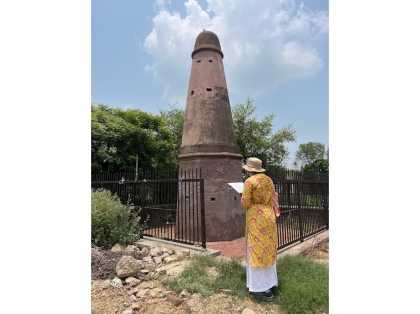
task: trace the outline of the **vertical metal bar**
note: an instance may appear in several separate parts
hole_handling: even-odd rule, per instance
[[[323,185],[323,196],[324,200],[323,203],[324,213],[325,217],[326,229],[329,230],[329,209],[327,203],[327,195],[326,186],[326,182],[324,182]]]
[[[189,196],[193,198],[192,202],[193,206],[192,215],[193,216],[192,221],[192,235],[190,239],[193,244],[195,241],[195,225],[194,221],[195,215],[195,189],[196,191],[195,186],[194,184],[198,184],[197,183],[195,180],[193,183],[193,191]],[[197,174],[197,170],[196,168],[196,172]],[[193,174],[193,178],[194,180],[194,176]]]
[[[200,230],[199,215],[200,217],[199,196],[200,194],[199,189],[200,184],[199,179],[198,170],[199,169],[195,168],[195,185],[194,198],[195,202],[194,207],[194,219],[193,217],[194,224],[194,241],[199,243],[200,239],[200,233],[199,235]]]
[[[187,212],[186,211],[187,205],[186,194],[187,196],[186,184],[186,180],[185,182],[186,176],[186,171],[185,168],[182,176],[184,179],[181,184],[182,185],[182,189],[184,193],[183,196],[183,212],[182,231],[182,241],[184,241],[186,236],[185,237],[186,229]]]
[[[201,178],[201,168],[200,171],[200,192],[201,210],[201,220],[202,238],[202,247],[205,248],[206,248],[206,237],[205,218],[204,197],[204,180],[205,179]]]
[[[307,228],[307,218],[306,220],[307,212],[307,193],[306,185],[302,180],[301,182],[300,188],[301,198],[301,218],[302,226],[301,235],[301,239],[302,241],[305,237]]]
[[[188,239],[191,243],[192,240],[191,227],[191,199],[192,195],[191,190],[191,184],[193,184],[194,183],[190,181],[189,183],[188,181],[188,218],[187,222],[188,230]],[[190,180],[192,176],[191,175],[192,170],[190,168],[188,171],[189,176]]]
[[[181,195],[180,195],[182,191],[179,190],[178,186],[179,178],[182,177],[182,171],[180,168],[178,171],[178,182],[176,183],[177,203],[177,210],[176,215],[177,219],[176,226],[176,238],[179,239],[179,228],[181,221],[182,223],[181,215],[181,211],[180,209],[182,208],[180,203],[182,199]]]
[[[143,181],[141,181],[141,184],[140,189],[141,187],[140,196],[140,213],[144,213],[143,214],[144,219],[143,224],[145,220],[146,222],[147,216],[147,214],[145,209],[144,208],[144,192],[145,188],[144,186],[145,182]],[[143,234],[139,237],[142,239],[143,239]],[[149,225],[149,222],[148,223]]]
[[[163,184],[162,182],[156,184],[158,188],[158,204],[160,208],[159,211],[159,219],[160,235],[165,237],[164,233],[163,218],[164,211],[162,207],[162,188]]]
[[[293,202],[291,198],[291,201],[290,208],[289,207],[290,213],[289,211],[288,228],[288,238],[289,240],[287,242],[293,237],[294,238],[295,231],[295,227],[293,223],[295,218],[295,200],[296,200],[295,196],[293,192],[296,190],[295,187],[296,183],[294,181],[291,185],[291,197],[293,196]]]
[[[303,234],[302,217],[302,212],[300,198],[300,180],[298,180],[297,185],[297,190],[298,202],[299,220],[300,238],[300,242],[303,242]]]

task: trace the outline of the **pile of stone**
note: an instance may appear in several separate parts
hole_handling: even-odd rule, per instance
[[[182,261],[190,257],[190,250],[186,249],[176,250],[168,246],[142,247],[141,250],[136,246],[132,245],[127,246],[124,250],[118,243],[110,251],[139,252],[144,256],[141,260],[136,259],[131,256],[127,255],[122,256],[116,267],[116,273],[118,278],[124,281],[131,286],[134,286],[144,280],[157,278],[158,275],[166,274],[169,269],[174,267],[176,265],[170,265],[175,262]]]
[[[115,287],[124,288],[131,297],[133,302],[139,299],[148,298],[165,298],[176,306],[180,305],[185,297],[189,295],[185,290],[178,296],[174,295],[171,291],[166,291],[159,289],[152,289],[154,279],[161,275],[176,276],[181,273],[185,265],[190,258],[190,250],[186,249],[175,250],[167,245],[147,247],[139,247],[132,245],[127,246],[125,249],[118,244],[110,250],[114,252],[125,252],[129,253],[136,252],[141,253],[142,259],[136,259],[129,255],[123,255],[117,264],[116,269],[117,278],[106,280],[106,285]],[[137,310],[138,304],[134,302],[123,314],[133,313]],[[92,257],[99,262],[101,258],[100,250],[92,249]],[[151,283],[151,288],[147,282]]]

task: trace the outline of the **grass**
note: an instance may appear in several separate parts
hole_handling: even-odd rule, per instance
[[[179,294],[184,288],[190,293],[199,293],[204,296],[208,296],[219,293],[221,289],[229,289],[233,295],[245,297],[248,293],[243,289],[245,288],[246,276],[245,268],[241,265],[239,259],[233,258],[227,261],[220,261],[210,255],[195,255],[189,265],[185,267],[183,271],[179,277],[175,279],[167,277],[161,281],[172,290]]]
[[[277,259],[277,272],[280,285],[272,290],[275,297],[274,303],[277,303],[285,314],[299,314],[328,313],[329,295],[329,274],[327,266],[320,264],[305,256],[301,255],[292,256],[288,255]],[[228,260],[218,260],[214,257],[209,255],[195,255],[191,262],[177,278],[164,277],[161,282],[177,293],[180,293],[184,288],[190,293],[199,293],[204,296],[209,296],[219,293],[222,289],[226,289],[230,291],[230,295],[242,298],[251,298],[248,290],[246,287],[246,274],[245,267],[241,265],[239,259],[235,258]]]
[[[302,255],[293,256],[287,255],[278,260],[277,265],[277,270],[279,281],[279,286],[274,290],[279,290],[279,302],[287,313],[293,314],[308,313],[328,313],[329,295],[329,276],[328,267],[320,264]]]

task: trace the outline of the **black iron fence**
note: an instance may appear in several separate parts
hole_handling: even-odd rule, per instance
[[[201,177],[201,171],[197,170],[173,170],[161,172],[124,173],[114,174],[91,174],[91,189],[106,189],[117,195],[122,203],[132,205],[141,219],[140,224],[147,220],[147,228],[142,235],[160,238],[171,241],[189,244],[200,244],[205,249],[206,245],[205,234],[204,195],[204,181]]]
[[[199,170],[179,170],[175,169],[161,172],[115,173],[92,174],[91,185],[93,189],[104,188],[118,195],[123,203],[133,205],[141,218],[141,223],[149,216],[148,227],[144,235],[160,238],[171,241],[189,244],[199,244],[205,248],[206,244],[205,234],[204,181]],[[281,209],[281,214],[277,219],[277,228],[278,250],[297,242],[302,242],[307,238],[323,230],[329,230],[329,186],[328,175],[312,173],[305,173],[287,170],[280,173],[267,173],[272,179],[276,190],[279,195],[279,202]]]
[[[329,230],[329,181],[311,180],[295,180],[273,179],[275,189],[279,196],[279,201],[281,213],[277,220],[278,250],[299,241],[302,242],[307,238],[323,230]]]

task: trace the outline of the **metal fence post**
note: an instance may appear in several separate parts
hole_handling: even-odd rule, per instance
[[[300,192],[300,180],[298,180],[297,183],[297,190],[298,204],[299,220],[300,238],[300,242],[302,242],[304,241],[303,226],[303,218],[301,205]]]
[[[141,195],[140,208],[140,212],[143,212],[144,214],[144,217],[147,217],[146,213],[144,213],[145,202],[145,182],[143,179],[141,182]],[[141,234],[141,238],[143,238],[143,234]]]
[[[326,229],[329,230],[329,209],[327,203],[326,183],[327,182],[324,182],[323,187],[324,192],[323,195],[324,200],[323,203],[326,226]]]
[[[204,179],[200,178],[200,193],[201,211],[201,220],[202,238],[202,247],[205,248],[206,248],[206,235],[205,216],[204,197]],[[201,173],[200,173],[200,177],[201,177]],[[200,171],[201,172],[201,168]]]

